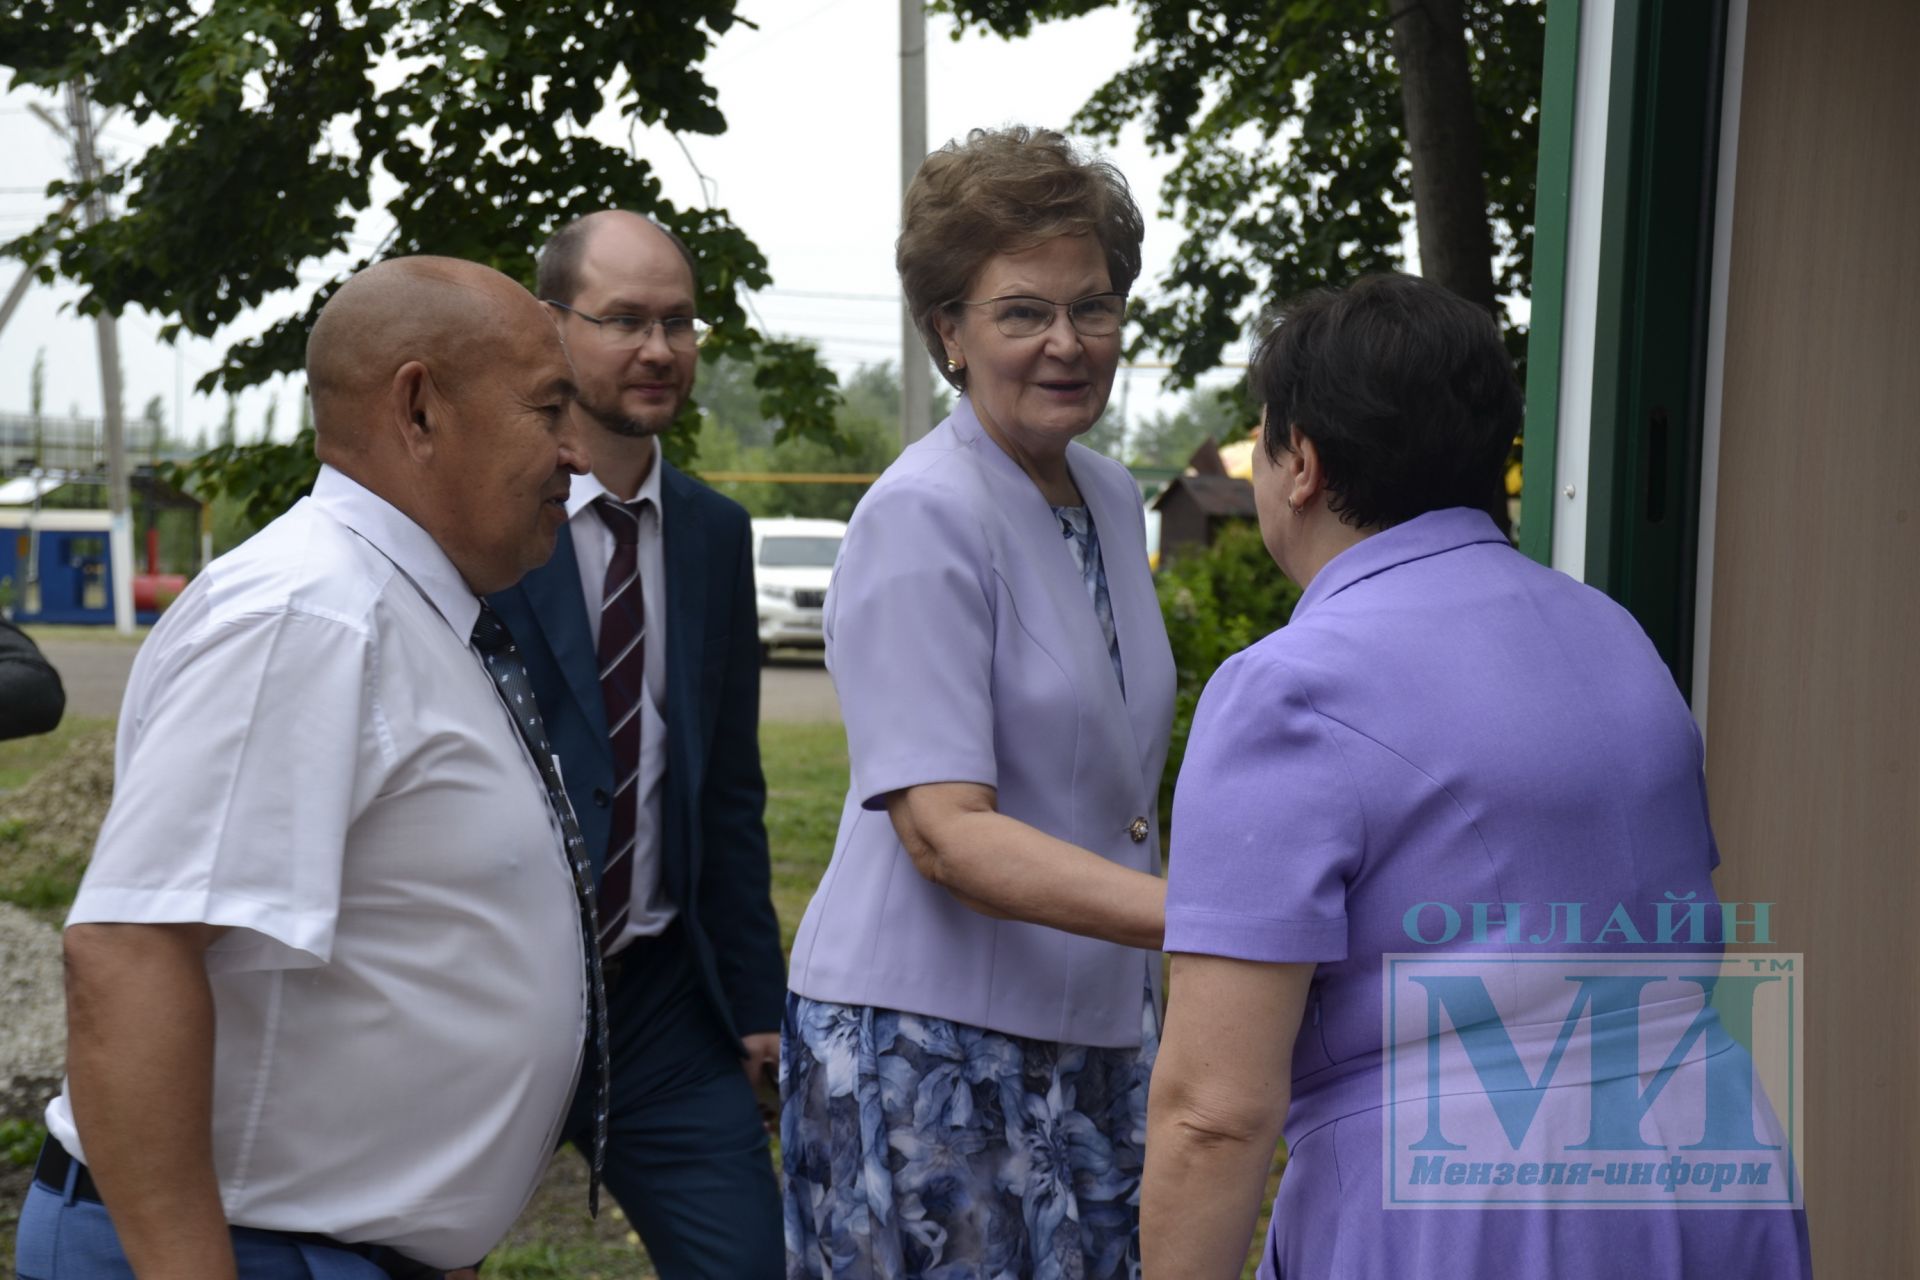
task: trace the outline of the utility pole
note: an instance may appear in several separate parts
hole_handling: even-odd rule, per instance
[[[121,371],[116,318],[104,308],[96,315],[110,512],[109,565],[115,627],[120,634],[131,634],[134,628],[132,578],[134,569],[131,518],[124,436]],[[98,180],[99,168],[94,148],[92,113],[85,82],[78,77],[67,84],[70,126],[76,173],[82,184]],[[86,198],[84,208],[85,225],[90,229],[106,219],[105,194],[95,191]]]
[[[900,0],[901,136],[901,189],[903,195],[927,155],[926,122],[926,32],[924,0]],[[914,316],[903,308],[901,364],[902,382],[901,425],[903,445],[909,445],[926,435],[931,428],[931,390],[929,356]]]
[[[43,415],[45,382],[45,347],[37,351],[31,374],[30,390],[33,454],[32,471],[33,493],[30,511],[26,570],[23,583],[22,604],[28,615],[37,615],[42,607],[40,572],[40,514],[42,497],[47,487],[47,468],[45,464]]]

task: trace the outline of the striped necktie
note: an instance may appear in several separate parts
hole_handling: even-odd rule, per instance
[[[484,601],[472,637],[499,695],[539,771],[550,804],[560,824],[580,916],[589,993],[588,1045],[592,1058],[594,1137],[590,1161],[589,1208],[596,1217],[606,1144],[610,1074],[606,1004],[591,868],[586,846],[564,788],[525,667],[507,625]]]
[[[604,495],[594,501],[595,510],[612,535],[614,544],[604,581],[598,643],[599,680],[608,727],[616,784],[611,813],[611,832],[599,883],[600,939],[603,955],[619,938],[629,918],[641,758],[641,702],[643,695],[645,617],[637,549],[643,503],[624,504]]]

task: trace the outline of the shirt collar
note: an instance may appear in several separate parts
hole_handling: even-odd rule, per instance
[[[1372,535],[1336,555],[1314,577],[1295,606],[1295,614],[1353,585],[1396,566],[1482,542],[1511,545],[1486,512],[1468,508],[1450,508],[1426,513]]]
[[[322,465],[310,499],[327,515],[358,535],[388,558],[422,593],[464,642],[469,642],[480,611],[480,602],[454,565],[427,531],[383,498],[331,466]]]
[[[566,508],[569,519],[577,515],[601,495],[614,496],[596,476],[590,472],[572,478]],[[661,509],[661,474],[664,469],[662,452],[656,439],[654,443],[654,460],[638,491],[628,503],[650,502],[657,513]]]

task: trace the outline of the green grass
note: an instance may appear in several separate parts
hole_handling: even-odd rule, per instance
[[[637,1280],[656,1274],[620,1206],[603,1197],[599,1219],[591,1219],[586,1212],[588,1178],[585,1161],[568,1148],[559,1152],[548,1166],[533,1200],[504,1240],[489,1255],[482,1275],[489,1280]]]
[[[24,908],[50,923],[59,923],[72,903],[85,867],[85,849],[68,848],[33,815],[0,817],[0,900]],[[112,721],[70,716],[51,734],[0,743],[0,797],[21,787],[39,773],[58,769],[72,747],[84,738],[110,732]],[[0,799],[0,808],[10,807],[5,799]]]
[[[37,642],[46,640],[95,642],[106,644],[137,646],[145,639],[150,630],[149,626],[136,626],[132,634],[123,636],[110,625],[43,624],[35,623],[22,626],[22,631]]]
[[[9,1118],[0,1121],[0,1159],[15,1167],[29,1167],[34,1164],[46,1134],[45,1127],[36,1120],[25,1118]]]
[[[760,728],[762,759],[768,790],[766,815],[772,872],[772,894],[782,930],[783,947],[789,949],[804,910],[831,857],[849,778],[844,731],[839,724],[803,724],[765,723]]]
[[[491,1280],[610,1280],[633,1276],[635,1263],[632,1247],[613,1248],[603,1245],[557,1246],[548,1242],[505,1247],[488,1256],[483,1274]]]
[[[786,947],[831,857],[849,777],[844,731],[839,724],[762,724],[759,738],[768,788],[767,823],[772,869],[772,892]],[[625,1223],[605,1210],[597,1227],[578,1208],[584,1197],[584,1176],[569,1153],[561,1153],[543,1191],[506,1243],[489,1257],[484,1275],[495,1280],[606,1280],[653,1274],[640,1249],[625,1234]],[[55,761],[73,738],[110,723],[77,719],[42,738],[0,744],[0,788],[15,787],[40,768]],[[82,867],[78,861],[64,860],[32,870],[6,886],[0,897],[44,910],[69,904]],[[29,1163],[43,1133],[35,1120],[0,1122],[0,1165],[24,1155]],[[0,860],[27,835],[23,823],[0,820]],[[0,1205],[0,1249],[10,1258],[12,1226]],[[1266,1216],[1263,1211],[1253,1242],[1255,1258],[1264,1239]],[[1265,1203],[1270,1204],[1283,1154],[1269,1181]],[[1250,1256],[1245,1276],[1255,1274]]]
[[[110,727],[114,722],[108,719],[67,716],[53,732],[37,736],[0,742],[0,791],[17,789],[42,768],[58,759],[76,738],[99,729]]]
[[[10,881],[0,885],[0,900],[44,916],[51,913],[55,919],[63,918],[74,899],[85,868],[85,862],[72,858],[60,858],[52,866],[29,868]]]
[[[761,725],[760,740],[768,791],[766,817],[772,866],[772,892],[783,933],[783,946],[790,949],[797,925],[832,855],[849,778],[844,729],[838,724],[766,724]],[[1252,1280],[1264,1244],[1270,1209],[1285,1161],[1285,1145],[1275,1155],[1243,1276]],[[585,1272],[532,1269],[507,1273],[509,1280],[543,1280]],[[495,1274],[494,1259],[489,1260],[487,1275]]]

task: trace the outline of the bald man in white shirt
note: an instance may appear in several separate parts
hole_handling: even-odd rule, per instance
[[[167,612],[138,655],[119,726],[115,797],[66,930],[70,1075],[46,1113],[49,1136],[19,1225],[17,1271],[27,1280],[275,1278],[429,1276],[470,1264],[501,1238],[530,1196],[566,1115],[590,1021],[583,911],[561,814],[535,759],[539,729],[516,723],[475,640],[485,593],[502,589],[550,556],[571,478],[589,466],[575,431],[573,374],[551,320],[531,295],[496,272],[452,259],[412,258],[362,271],[332,296],[311,334],[307,363],[322,470],[312,496],[204,572]]]

